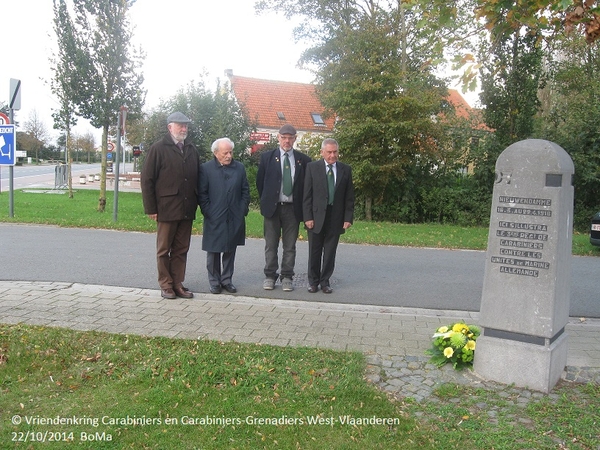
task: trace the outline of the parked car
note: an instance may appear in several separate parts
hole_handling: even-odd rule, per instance
[[[593,216],[593,217],[591,221],[590,238],[590,242],[591,244],[596,246],[600,246],[600,211]]]

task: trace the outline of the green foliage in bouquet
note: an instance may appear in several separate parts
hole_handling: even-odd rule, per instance
[[[455,369],[461,369],[466,366],[472,366],[473,362],[476,345],[476,341],[480,334],[480,328],[474,325],[468,325],[462,322],[458,322],[448,326],[439,327],[433,337],[432,348],[425,352],[431,356],[430,362],[440,367],[447,363],[452,363]]]

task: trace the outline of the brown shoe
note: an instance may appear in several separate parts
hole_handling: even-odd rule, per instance
[[[175,299],[176,297],[176,295],[173,289],[171,288],[167,288],[165,289],[161,289],[161,295],[163,298],[170,299]]]
[[[193,298],[193,293],[186,288],[182,286],[179,288],[174,288],[173,290],[177,297],[186,298]]]
[[[327,285],[323,286],[321,286],[323,293],[327,294],[331,294],[333,291],[331,287]]]

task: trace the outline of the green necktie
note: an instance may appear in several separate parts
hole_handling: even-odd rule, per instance
[[[328,164],[327,178],[328,186],[328,205],[333,205],[335,186],[334,174],[333,173],[331,164]]]
[[[291,169],[289,157],[287,152],[284,153],[283,177],[283,194],[286,196],[290,196],[292,193],[292,182]]]

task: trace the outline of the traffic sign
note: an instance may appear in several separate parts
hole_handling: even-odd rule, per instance
[[[10,78],[10,90],[9,97],[10,101],[9,104],[9,108],[13,110],[21,110],[21,80]]]
[[[10,124],[10,120],[8,116],[5,114],[1,112],[0,113],[0,125],[5,125]]]
[[[109,152],[113,152],[115,149],[115,144],[111,142],[108,142],[107,147],[107,151]]]
[[[112,160],[112,152],[108,152],[110,153],[107,153],[107,159],[108,161]]]
[[[14,166],[16,161],[15,148],[15,125],[0,125],[0,166],[5,165],[10,166]]]

